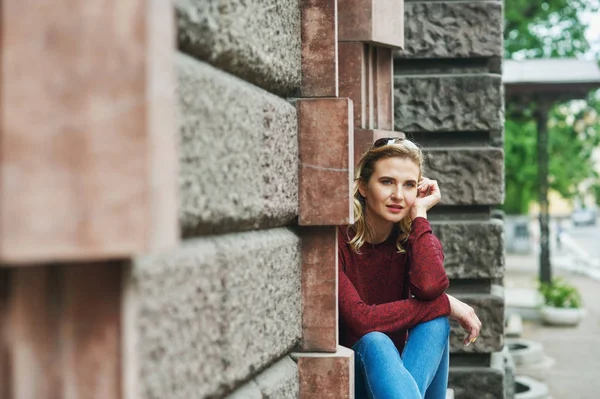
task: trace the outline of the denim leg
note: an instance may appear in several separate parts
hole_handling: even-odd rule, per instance
[[[432,399],[445,398],[448,385],[449,363],[449,343],[447,340],[440,364],[436,373],[431,383],[427,389],[425,396],[425,399]]]
[[[422,398],[417,385],[409,372],[405,367],[399,353],[394,344],[388,336],[379,332],[371,332],[362,337],[352,348],[355,352],[355,393],[356,399],[418,399]]]
[[[407,369],[413,377],[418,387],[422,398],[427,390],[427,399],[444,399],[447,385],[448,371],[448,355],[449,321],[447,317],[440,317],[427,322],[422,323],[409,330],[409,336],[402,354],[402,358]],[[435,379],[435,386],[432,385]],[[431,387],[431,392],[427,389]]]

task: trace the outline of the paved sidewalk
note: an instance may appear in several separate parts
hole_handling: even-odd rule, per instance
[[[600,399],[600,281],[594,280],[588,277],[555,267],[553,271],[555,276],[561,276],[580,289],[586,312],[584,319],[577,327],[554,327],[546,326],[534,321],[524,321],[522,338],[543,343],[545,353],[550,359],[537,367],[527,369],[527,375],[547,384],[553,399]],[[527,256],[506,254],[505,288],[537,289],[538,263],[536,255]]]

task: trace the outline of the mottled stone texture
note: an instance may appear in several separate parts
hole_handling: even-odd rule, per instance
[[[504,399],[504,371],[494,368],[464,367],[450,367],[449,380],[448,384],[450,388],[454,389],[456,399]]]
[[[354,352],[350,349],[338,345],[336,353],[327,354],[323,353],[301,354],[293,354],[297,359],[300,384],[300,392],[299,399],[354,399]]]
[[[299,237],[286,227],[249,233],[236,233],[186,241],[179,249],[159,256],[148,256],[136,261],[133,271],[139,311],[138,320],[139,338],[140,390],[145,398],[182,398],[218,396],[230,391],[258,370],[286,354],[299,343],[301,332],[301,250]]]
[[[61,2],[43,5],[32,1],[2,1],[2,45],[0,60],[0,91],[2,115],[0,119],[0,260],[9,264],[122,258],[175,245],[178,240],[176,167],[177,163],[174,127],[173,53],[172,40],[174,29],[170,3],[157,0],[105,1],[102,6],[88,1]]]
[[[337,13],[336,0],[304,0],[301,5],[302,9],[302,64],[301,97],[338,97],[338,52],[337,29]]]
[[[301,66],[301,32],[299,0],[175,0],[178,30],[178,39],[181,50],[267,90],[284,96],[289,95],[300,86]]]
[[[502,2],[496,1],[482,1],[470,2],[448,1],[446,2],[406,2],[405,7],[405,48],[396,52],[396,57],[429,59],[442,58],[502,57],[503,53],[503,25]]]
[[[504,226],[501,220],[493,219],[485,222],[433,222],[432,226],[435,234],[441,241],[445,257],[444,266],[450,279],[463,278],[498,278],[504,275]]]
[[[477,149],[472,148],[458,149],[434,149],[427,151],[426,160],[426,176],[438,181],[442,195],[441,204],[448,205],[485,205],[502,204],[504,196],[504,157],[502,148],[487,148]]]
[[[486,74],[474,74],[472,75],[440,76],[395,76],[394,84],[395,130],[408,132],[479,131],[502,130],[504,113],[503,104],[503,89],[500,75]]]
[[[478,338],[475,343],[467,347],[464,346],[463,341],[467,334],[456,321],[451,321],[450,348],[451,352],[474,353],[490,353],[502,350],[504,343],[504,295],[502,287],[498,286],[494,286],[491,294],[455,294],[457,298],[473,307],[482,324],[482,329]]]
[[[290,357],[286,356],[263,372],[255,377],[232,394],[226,397],[228,399],[297,399],[299,395],[298,366]]]
[[[398,48],[403,46],[404,42],[404,11],[403,13],[404,0],[338,0],[339,16],[339,41],[362,42],[366,42],[384,46]]]
[[[302,99],[297,102],[299,147],[299,212],[298,221],[300,225],[311,226],[335,226],[353,223],[353,163],[354,159],[353,148],[353,114],[352,101],[347,98],[325,98],[321,99]]]
[[[338,344],[337,278],[338,274],[337,226],[330,227],[317,227],[303,228],[300,233],[302,240],[302,344],[301,349],[305,351],[324,352],[335,352]]]
[[[184,236],[228,232],[280,226],[292,223],[298,212],[298,148],[296,111],[293,105],[277,97],[210,66],[184,55],[178,55],[177,60],[179,79],[179,128],[181,136],[180,155],[180,223]]]

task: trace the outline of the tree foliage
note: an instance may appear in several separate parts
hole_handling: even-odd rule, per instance
[[[600,7],[600,0],[551,0],[541,3],[528,0],[505,0],[505,58],[533,58],[576,57],[590,51],[590,45],[585,37],[586,26],[581,19],[582,12],[596,12]],[[596,185],[592,184],[589,190],[600,194],[600,179],[594,173],[592,152],[600,143],[600,100],[593,93],[587,101],[578,107],[568,103],[555,105],[549,115],[549,174],[550,188],[568,199],[576,197],[581,183],[591,177],[596,179]],[[507,213],[516,214],[527,213],[529,204],[537,199],[537,128],[534,116],[535,103],[518,109],[511,104],[507,104],[505,131],[505,180],[506,184],[504,209]]]
[[[581,15],[586,12],[597,12],[600,8],[600,0],[549,0],[542,2],[527,0],[505,0],[505,58],[542,58],[571,57],[586,53],[591,47],[585,37],[587,25],[583,23]]]

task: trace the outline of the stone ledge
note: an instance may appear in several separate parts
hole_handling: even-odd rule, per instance
[[[298,145],[296,109],[293,105],[250,84],[180,53],[177,59],[179,82],[180,180],[180,203],[179,218],[183,236],[202,235],[282,226],[292,223],[298,213]]]
[[[300,5],[298,0],[277,0],[255,1],[229,0],[174,0],[176,10],[179,46],[181,50],[267,90],[283,96],[289,96],[300,86],[301,72],[301,28]]]
[[[418,58],[422,59],[449,58],[464,58],[503,57],[503,25],[502,2],[496,1],[481,1],[475,2],[451,1],[449,2],[405,2],[405,48],[394,53],[397,58]]]
[[[490,205],[501,204],[504,199],[504,153],[502,148],[483,148],[431,149],[426,152],[426,162],[425,173],[427,177],[437,180],[442,194],[441,205]]]
[[[257,376],[227,397],[227,399],[261,399],[266,398],[289,399],[294,399],[298,398],[299,392],[298,365],[289,357],[287,356],[282,359]]]
[[[504,113],[503,100],[504,96],[501,76],[493,74],[470,74],[466,75],[443,76],[439,75],[395,76],[394,84],[395,130],[406,132],[447,132],[470,131],[499,131],[503,130]]]
[[[504,385],[504,370],[496,367],[450,367],[448,386],[454,390],[456,398],[465,399],[504,399],[504,394],[505,390]]]
[[[171,252],[143,257],[136,260],[133,269],[133,279],[138,305],[138,362],[140,366],[140,392],[147,398],[182,398],[218,396],[230,391],[254,373],[287,353],[300,342],[301,334],[301,247],[299,237],[288,228],[232,234],[185,241],[181,247]]]
[[[485,222],[431,222],[434,233],[441,241],[445,257],[444,266],[450,279],[460,278],[464,279],[479,278],[501,278],[504,274],[504,226],[501,220],[492,220]]]

